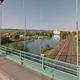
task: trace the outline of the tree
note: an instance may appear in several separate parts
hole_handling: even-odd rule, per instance
[[[67,39],[65,38],[69,35],[68,34],[67,32],[61,32],[60,35],[61,39]]]
[[[14,39],[19,39],[19,33],[15,32],[14,32],[12,33],[11,34],[11,38]]]
[[[53,49],[50,45],[46,44],[42,49],[42,53],[43,53],[49,50]]]
[[[1,44],[3,44],[11,42],[12,41],[8,38],[10,37],[2,36],[1,36]]]
[[[11,46],[16,49],[19,50],[20,50],[28,52],[29,50],[29,49],[26,45],[25,50],[24,49],[24,44],[20,43],[13,43]]]

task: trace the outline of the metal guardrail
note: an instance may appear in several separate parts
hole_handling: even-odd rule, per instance
[[[68,73],[73,75],[77,76],[77,72],[78,66],[73,64],[68,63],[56,60],[45,57],[39,56],[41,55],[31,54],[31,53],[18,50],[11,48],[0,45],[0,49],[6,52],[5,54],[3,52],[3,55],[7,55],[13,54],[19,57],[20,57],[22,65],[24,63],[24,59],[28,59],[38,63],[42,64],[42,60],[43,60],[43,64],[45,68],[48,67],[57,69]]]

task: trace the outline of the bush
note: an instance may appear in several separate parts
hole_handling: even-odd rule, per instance
[[[68,32],[61,32],[60,35],[61,39],[66,39],[67,35],[68,37]]]
[[[45,46],[42,50],[42,54],[43,53],[49,50],[54,49],[49,45],[48,44],[46,45]]]
[[[28,47],[25,47],[25,51],[24,48],[24,44],[20,43],[15,44],[17,43],[12,43],[11,46],[16,49],[28,52],[29,51]]]
[[[11,38],[14,39],[19,39],[19,33],[18,32],[14,32],[12,33],[11,34]]]
[[[10,37],[2,36],[1,39],[1,44],[3,44],[11,42],[9,38]]]

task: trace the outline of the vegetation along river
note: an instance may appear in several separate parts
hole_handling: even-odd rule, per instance
[[[58,44],[60,39],[56,39],[53,37],[51,38],[45,38],[32,40],[26,40],[25,43],[25,47],[27,51],[28,49],[28,52],[35,54],[41,55],[39,54],[41,54],[41,50],[47,45],[51,47],[56,46],[54,45]],[[18,42],[10,43],[8,44],[7,42],[6,46],[18,49],[18,48],[21,49],[24,47],[24,41],[20,41]]]

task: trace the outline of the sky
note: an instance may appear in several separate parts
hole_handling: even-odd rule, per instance
[[[74,30],[76,29],[76,24],[75,26],[76,20],[76,0],[24,0],[24,7],[23,4],[23,0],[4,0],[4,2],[2,6],[2,28],[6,28],[23,29],[25,28],[25,16],[26,18],[26,29],[33,29],[48,30]],[[78,6],[78,11],[80,7],[80,6]],[[80,18],[80,15],[78,15],[78,18]],[[80,0],[79,0],[78,5],[80,2]],[[79,11],[78,12],[79,14]],[[79,20],[80,22],[80,19]]]

